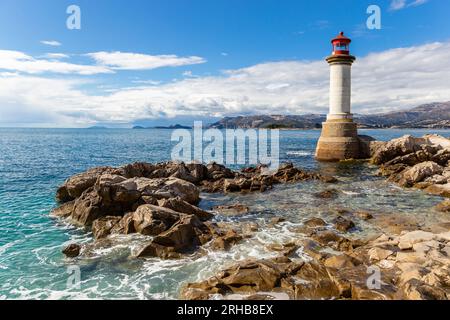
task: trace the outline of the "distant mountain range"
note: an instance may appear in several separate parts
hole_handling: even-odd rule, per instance
[[[138,126],[134,126],[133,129],[191,129],[193,128],[189,126],[185,126],[178,124],[174,125],[168,126],[160,126],[148,127]]]
[[[449,102],[425,104],[406,111],[393,112],[370,115],[354,115],[355,120],[361,128],[450,128],[450,100]],[[326,115],[309,114],[307,115],[261,115],[230,117],[226,117],[221,120],[210,125],[210,128],[224,129],[241,128],[245,129],[250,128],[283,129],[317,129],[321,128],[322,124],[326,119]]]

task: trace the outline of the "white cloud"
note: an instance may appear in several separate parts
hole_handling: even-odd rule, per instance
[[[195,56],[183,57],[179,57],[175,55],[150,55],[134,53],[117,52],[99,52],[86,54],[95,60],[98,64],[118,70],[147,70],[165,67],[173,67],[191,65],[204,63],[207,61],[200,57]]]
[[[63,45],[59,42],[54,40],[44,40],[42,41],[41,42],[41,43],[46,45],[53,46],[59,46]]]
[[[222,52],[221,55],[224,56],[228,56],[229,54],[225,52]]]
[[[44,58],[53,59],[66,59],[70,57],[69,55],[61,53],[48,53],[44,55]]]
[[[88,94],[78,88],[87,83],[65,79],[49,79],[42,77],[18,75],[0,76],[0,123],[6,119],[14,119],[14,114],[21,114],[15,118],[17,122],[21,121],[23,114],[37,113],[46,115],[58,124],[65,123],[69,125],[90,125],[98,122],[109,122],[126,123],[145,118],[171,117],[179,115],[204,116],[220,116],[250,113],[256,114],[285,113],[295,114],[308,113],[326,113],[328,109],[329,83],[329,67],[325,61],[285,61],[264,63],[236,70],[228,70],[220,76],[213,76],[185,79],[167,83],[119,89],[108,93],[103,92],[96,95]],[[358,58],[353,67],[353,94],[352,111],[356,113],[372,113],[404,109],[435,101],[449,101],[448,79],[450,79],[450,42],[444,43],[432,43],[413,47],[393,49]],[[6,105],[11,109],[8,116],[1,113],[8,113]]]
[[[0,50],[0,70],[5,70],[14,71],[32,74],[36,74],[48,72],[66,74],[71,74],[90,75],[104,73],[113,73],[113,71],[103,66],[83,65],[44,59],[37,59],[22,52],[7,50]]]
[[[391,0],[390,7],[388,8],[392,11],[400,10],[405,8],[415,6],[419,6],[424,4],[428,2],[430,0],[412,0],[408,2],[407,0]]]

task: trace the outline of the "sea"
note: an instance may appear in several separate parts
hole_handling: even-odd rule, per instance
[[[280,162],[291,162],[302,168],[319,171],[336,176],[340,182],[333,187],[341,191],[338,198],[324,202],[318,200],[313,194],[330,187],[321,182],[311,181],[279,186],[265,193],[242,194],[202,194],[201,207],[208,210],[215,205],[241,203],[250,206],[250,212],[243,216],[233,217],[217,215],[215,220],[235,223],[256,222],[260,228],[252,237],[235,246],[228,252],[210,251],[190,255],[178,260],[142,259],[129,258],[142,241],[138,236],[129,236],[117,245],[97,248],[90,256],[73,259],[66,258],[60,250],[69,243],[92,243],[92,234],[87,230],[75,227],[62,220],[50,217],[49,213],[56,205],[55,190],[70,176],[96,166],[117,166],[138,161],[157,162],[170,160],[172,149],[176,143],[171,140],[171,130],[163,129],[42,129],[0,128],[0,299],[177,299],[183,284],[206,279],[225,267],[247,258],[268,258],[277,254],[268,247],[298,239],[301,235],[295,231],[307,218],[320,217],[327,219],[336,209],[365,210],[381,214],[400,214],[414,217],[425,225],[443,218],[433,207],[443,199],[415,190],[404,190],[376,175],[376,167],[363,162],[335,163],[320,163],[314,160],[314,150],[320,134],[319,130],[298,130],[280,131]],[[450,137],[450,130],[408,130],[384,129],[380,130],[360,130],[360,134],[368,135],[385,141],[408,134],[420,136],[430,132]],[[364,237],[383,232],[369,222],[360,221],[351,237]],[[269,222],[275,217],[282,217],[286,221],[275,226]],[[79,281],[73,286],[73,270],[78,270]]]

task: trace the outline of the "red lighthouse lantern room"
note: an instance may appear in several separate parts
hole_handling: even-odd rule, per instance
[[[352,40],[344,36],[344,32],[340,32],[340,34],[335,38],[331,40],[333,47],[333,55],[349,55],[350,51],[349,46]]]

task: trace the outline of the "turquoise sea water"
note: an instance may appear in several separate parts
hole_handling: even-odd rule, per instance
[[[266,248],[268,243],[281,242],[297,236],[289,231],[311,215],[326,216],[330,206],[391,212],[401,212],[408,215],[416,215],[424,220],[435,219],[437,214],[429,209],[441,200],[416,191],[404,191],[374,176],[375,169],[363,164],[351,165],[319,164],[312,158],[320,131],[281,131],[280,136],[280,161],[291,161],[301,167],[326,171],[339,177],[341,182],[338,186],[343,195],[330,204],[319,203],[311,196],[325,187],[319,181],[278,187],[274,190],[264,194],[226,196],[222,195],[205,195],[201,206],[207,209],[216,204],[239,201],[250,205],[251,214],[239,219],[258,222],[262,227],[253,239],[248,240],[226,253],[212,252],[175,261],[161,261],[157,259],[139,260],[129,259],[129,245],[117,246],[96,251],[91,258],[75,260],[66,259],[60,252],[65,243],[90,241],[90,233],[49,217],[48,213],[55,205],[54,198],[55,190],[67,177],[95,166],[108,165],[115,166],[137,161],[156,162],[170,160],[171,148],[175,145],[170,140],[171,132],[167,130],[87,129],[0,129],[0,299],[68,299],[91,298],[105,299],[122,298],[142,299],[175,298],[182,283],[206,278],[225,265],[249,257],[263,257],[271,254]],[[450,137],[450,131],[398,130],[362,130],[361,134],[368,134],[380,140],[387,140],[407,134],[420,136],[426,133],[437,133]],[[80,267],[82,283],[79,289],[67,289],[67,268],[74,264]],[[276,228],[269,227],[266,222],[273,216],[284,216],[288,221]],[[369,233],[372,227],[361,223],[359,233]],[[132,243],[140,240],[131,238],[126,240]],[[217,216],[219,220],[229,218]]]

